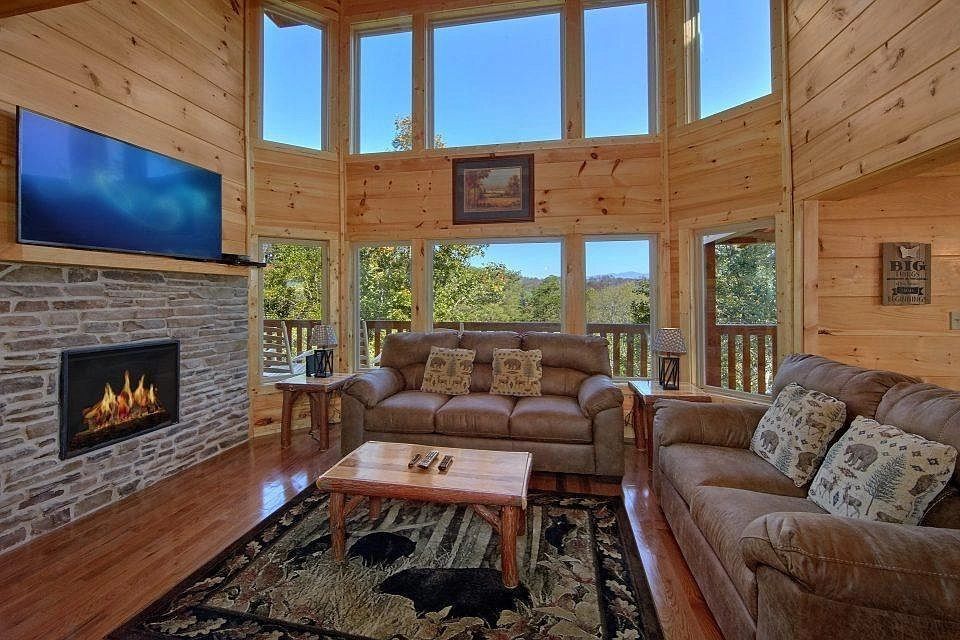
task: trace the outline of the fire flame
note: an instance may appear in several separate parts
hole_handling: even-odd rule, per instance
[[[131,390],[130,374],[125,370],[123,387],[119,393],[115,393],[109,383],[105,384],[103,395],[99,402],[83,410],[83,423],[89,430],[96,430],[119,424],[145,416],[164,411],[159,401],[155,385],[145,386],[145,375],[141,375],[136,389]]]

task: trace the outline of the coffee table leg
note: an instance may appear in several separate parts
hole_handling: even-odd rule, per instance
[[[333,557],[337,561],[343,561],[345,554],[345,517],[344,513],[345,501],[345,495],[341,493],[330,493],[329,498],[329,525],[331,537],[331,548]]]
[[[382,497],[370,497],[368,505],[369,515],[369,519],[372,521],[379,517],[381,511],[382,501]]]
[[[516,550],[516,541],[519,524],[520,508],[511,506],[501,508],[501,525],[500,529],[501,543],[501,566],[504,586],[511,589],[517,587],[519,583]]]

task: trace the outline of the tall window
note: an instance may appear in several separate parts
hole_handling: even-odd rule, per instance
[[[753,226],[715,230],[701,236],[703,276],[700,297],[702,305],[702,382],[708,386],[749,393],[768,394],[776,370],[777,356],[776,343],[777,323],[776,249],[773,220]]]
[[[648,237],[590,238],[585,243],[586,277],[586,311],[587,333],[604,336],[610,343],[613,375],[620,377],[650,377],[652,353],[650,347],[651,327],[654,321],[655,292],[652,284],[655,280],[654,240]]]
[[[412,314],[411,271],[412,263],[410,245],[372,245],[358,247],[356,261],[356,276],[358,296],[357,309],[358,367],[363,368],[374,367],[378,359],[383,340],[387,334],[410,330]]]
[[[265,376],[293,375],[302,368],[294,360],[296,356],[310,348],[310,330],[328,317],[326,253],[327,249],[325,243],[263,240],[261,244],[261,255],[267,266],[261,271],[262,283],[261,315],[262,319],[262,371]]]
[[[412,150],[412,32],[408,29],[398,30],[361,32],[356,39],[356,67],[358,77],[355,110],[356,115],[355,146],[359,153]]]
[[[691,0],[691,15],[695,20],[695,62],[699,81],[695,104],[695,116],[701,118],[709,116],[768,94],[772,92],[771,0]]]
[[[322,26],[310,23],[276,8],[268,7],[263,13],[262,120],[262,136],[264,140],[319,150],[324,148],[325,130],[325,35]]]
[[[433,255],[433,318],[435,327],[459,328],[461,323],[468,329],[496,329],[560,331],[562,310],[561,245],[559,241],[526,242],[440,243],[435,245]]]
[[[584,11],[585,136],[592,137],[650,133],[656,105],[650,44],[653,40],[650,28],[653,3],[639,2],[628,4],[601,4]]]
[[[441,22],[432,26],[432,136],[446,146],[458,146],[559,139],[562,131],[561,86],[561,20],[559,11],[546,13],[451,23]]]

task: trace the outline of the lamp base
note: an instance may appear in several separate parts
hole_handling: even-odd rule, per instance
[[[320,349],[315,351],[318,360],[316,376],[323,378],[332,376],[333,372],[333,349]]]
[[[659,383],[664,390],[679,390],[680,386],[679,383],[680,361],[679,357],[673,356],[659,356]]]

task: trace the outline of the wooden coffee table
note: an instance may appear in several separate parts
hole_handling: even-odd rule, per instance
[[[525,533],[527,493],[532,464],[532,454],[525,452],[507,452],[435,447],[441,454],[428,471],[406,467],[415,453],[425,454],[432,448],[428,446],[369,441],[363,444],[319,477],[316,483],[319,488],[329,492],[331,547],[335,559],[342,561],[345,555],[345,519],[365,498],[369,499],[370,518],[379,516],[382,499],[389,498],[440,503],[469,505],[499,533],[501,542],[501,566],[504,586],[514,589],[519,583],[516,550],[516,537]],[[451,455],[455,458],[447,473],[438,473],[437,466],[444,455]]]

